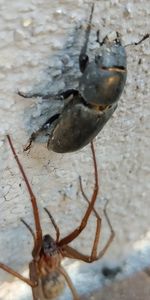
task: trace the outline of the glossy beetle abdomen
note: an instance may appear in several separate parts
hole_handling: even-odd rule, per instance
[[[50,135],[48,143],[48,149],[60,153],[72,152],[78,150],[83,147],[87,145],[99,132],[112,115],[117,106],[116,104],[115,104],[108,108],[102,111],[95,110],[87,107],[82,104],[76,104],[64,110],[55,127],[53,131]]]

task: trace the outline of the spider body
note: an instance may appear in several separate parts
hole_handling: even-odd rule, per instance
[[[33,238],[34,244],[32,254],[32,260],[29,264],[29,278],[24,277],[13,269],[2,263],[0,263],[0,268],[18,278],[31,286],[32,290],[33,300],[51,299],[52,293],[52,286],[54,290],[55,296],[62,292],[63,284],[60,280],[60,275],[62,275],[67,283],[72,293],[73,300],[78,300],[80,299],[76,290],[72,283],[70,278],[61,263],[63,258],[67,257],[69,258],[81,260],[85,262],[90,263],[99,259],[102,257],[108,248],[114,237],[114,233],[106,211],[106,206],[104,209],[104,214],[110,230],[110,235],[103,249],[97,254],[101,225],[101,219],[94,207],[97,197],[99,188],[98,183],[98,176],[96,158],[93,143],[91,145],[94,169],[94,177],[95,179],[93,191],[90,201],[83,190],[81,178],[80,179],[80,189],[84,199],[89,204],[80,223],[73,231],[63,238],[60,238],[60,230],[50,212],[45,208],[44,208],[52,223],[56,232],[56,236],[55,240],[50,234],[43,235],[40,220],[37,201],[22,165],[17,155],[9,135],[6,136],[17,163],[24,180],[30,196],[30,200],[32,207],[35,226],[35,233],[29,225],[24,221],[26,220],[20,219],[30,232]],[[94,212],[96,219],[96,227],[95,236],[92,249],[90,255],[86,255],[69,246],[69,243],[76,239],[85,228],[92,211]],[[52,280],[55,280],[55,285],[52,284]],[[58,283],[58,291],[55,290]]]

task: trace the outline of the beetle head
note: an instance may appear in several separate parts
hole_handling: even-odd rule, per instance
[[[106,36],[100,44],[100,48],[98,49],[98,53],[95,57],[95,63],[99,66],[103,68],[115,68],[113,67],[124,69],[126,68],[126,54],[125,49],[122,45],[121,37],[119,33],[117,32],[111,32],[110,34]]]
[[[88,63],[83,74],[80,79],[79,84],[79,91],[81,95],[87,103],[91,105],[95,105],[101,110],[105,109],[106,106],[111,105],[116,102],[117,102],[123,90],[125,84],[126,78],[126,55],[125,50],[121,43],[120,35],[116,32],[115,38],[113,34],[106,36],[100,44],[100,48],[98,50],[98,54],[96,54],[94,61]]]

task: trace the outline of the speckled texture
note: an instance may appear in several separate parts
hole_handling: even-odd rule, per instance
[[[79,224],[86,206],[79,192],[78,175],[82,176],[87,191],[91,196],[93,179],[93,172],[90,148],[89,146],[75,153],[61,155],[48,151],[44,144],[34,144],[29,155],[22,151],[32,128],[42,121],[40,115],[50,105],[40,99],[23,99],[16,94],[17,90],[26,91],[43,91],[50,90],[53,94],[58,90],[76,86],[79,73],[77,62],[82,40],[81,24],[85,25],[89,11],[89,1],[79,0],[60,1],[26,0],[18,1],[0,0],[0,24],[1,32],[0,55],[0,118],[1,122],[0,131],[0,155],[1,159],[0,168],[1,195],[0,202],[0,257],[2,261],[22,273],[27,269],[28,263],[31,258],[32,240],[26,229],[20,222],[20,217],[24,218],[28,223],[33,224],[33,219],[29,197],[5,137],[6,133],[11,134],[14,144],[38,199],[44,233],[53,232],[52,226],[41,207],[48,207],[59,225],[63,236]],[[67,267],[79,292],[85,294],[108,282],[101,274],[102,265],[121,266],[122,270],[121,276],[126,276],[148,265],[150,254],[149,207],[150,177],[149,167],[150,157],[148,144],[149,140],[149,121],[150,113],[149,96],[150,78],[149,74],[150,64],[150,40],[146,40],[142,45],[127,47],[128,61],[128,74],[127,83],[118,108],[113,117],[98,136],[95,143],[100,177],[101,194],[97,202],[97,207],[101,212],[106,198],[110,200],[109,207],[109,214],[116,233],[116,238],[104,258],[100,262],[90,265],[67,262]],[[113,0],[111,1],[96,1],[91,41],[95,40],[94,29],[100,27],[102,37],[113,29],[122,33],[124,44],[139,40],[150,29],[150,0],[138,1]],[[0,271],[1,286],[0,291],[0,300],[23,300],[31,299],[30,289],[4,272]],[[92,216],[87,228],[80,237],[72,244],[78,249],[86,253],[90,252],[93,235],[95,228],[95,220]],[[106,239],[109,233],[104,219],[102,230],[102,245]],[[70,294],[66,294],[63,299],[71,300]],[[89,48],[95,47],[92,41]],[[92,287],[90,283],[92,277]]]

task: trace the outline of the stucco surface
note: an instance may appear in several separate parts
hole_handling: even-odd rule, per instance
[[[49,108],[53,109],[53,104],[40,98],[36,99],[24,99],[17,95],[17,90],[26,91],[39,91],[43,93],[50,90],[53,94],[59,90],[77,86],[80,73],[78,67],[78,56],[82,45],[83,29],[86,23],[91,1],[78,0],[74,1],[45,1],[41,0],[17,1],[0,0],[0,32],[1,37],[0,50],[0,178],[1,185],[0,210],[0,261],[14,268],[22,274],[27,274],[28,264],[31,258],[32,240],[29,233],[20,221],[20,216],[33,226],[34,222],[28,194],[25,186],[5,136],[9,133],[37,197],[43,229],[43,233],[54,232],[49,220],[42,208],[46,206],[51,212],[59,225],[62,237],[78,225],[86,208],[86,204],[79,193],[79,187],[78,176],[81,175],[87,192],[90,198],[93,185],[93,170],[90,147],[89,145],[77,152],[62,155],[47,150],[46,145],[42,143],[34,144],[29,154],[23,152],[23,147],[26,143],[30,133],[41,124],[49,112]],[[95,144],[99,175],[100,191],[96,206],[101,215],[106,199],[109,199],[108,211],[116,236],[111,246],[102,260],[91,265],[84,264],[69,260],[64,263],[79,293],[86,295],[112,281],[103,275],[102,268],[106,266],[111,268],[119,267],[120,271],[113,280],[122,279],[150,265],[150,238],[149,205],[150,183],[149,125],[150,111],[149,97],[150,85],[150,40],[146,40],[142,45],[127,47],[128,63],[128,71],[127,84],[119,102],[118,108],[110,120],[95,140]],[[150,30],[150,4],[149,0],[137,1],[111,0],[113,1],[95,1],[95,7],[92,32],[89,46],[91,55],[95,52],[95,30],[100,27],[101,37],[111,31],[119,31],[122,35],[124,44],[137,41]],[[0,300],[18,300],[31,299],[31,291],[26,285],[0,270]],[[86,229],[72,245],[84,253],[90,253],[96,223],[95,219],[92,215]],[[101,247],[109,235],[108,226],[103,218],[102,227]],[[70,300],[71,296],[67,290],[61,299]]]

